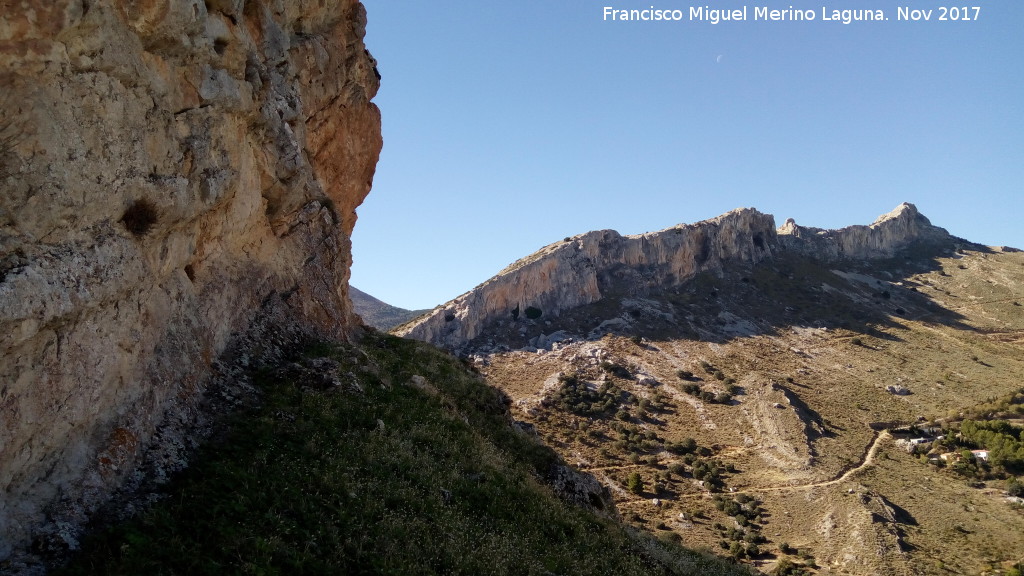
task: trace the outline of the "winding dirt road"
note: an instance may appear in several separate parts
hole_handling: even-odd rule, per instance
[[[882,443],[892,437],[887,429],[877,433],[865,452],[864,456],[858,464],[843,472],[831,480],[801,484],[744,488],[738,492],[749,493],[761,493],[793,491],[831,486],[839,484],[848,480],[856,474],[864,470],[873,464]],[[710,497],[712,493],[700,492],[702,493],[678,495],[676,499],[693,499]],[[637,498],[631,500],[620,502],[619,506],[644,502],[645,504],[650,500],[643,498]]]
[[[859,464],[847,470],[835,478],[827,481],[795,485],[789,485],[754,488],[749,488],[742,490],[745,492],[771,492],[806,489],[830,486],[834,485],[847,481],[854,475],[872,465],[874,461],[881,444],[891,436],[887,429],[875,434],[874,439],[866,451],[864,456]]]

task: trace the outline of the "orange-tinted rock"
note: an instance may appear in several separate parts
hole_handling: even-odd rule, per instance
[[[169,411],[185,415],[202,394],[214,359],[271,304],[311,331],[342,337],[357,323],[346,294],[355,209],[369,191],[381,145],[379,110],[370,101],[379,86],[374,61],[363,45],[366,12],[357,0],[277,2],[268,0],[110,0],[93,2],[16,0],[4,3],[0,34],[0,126],[16,136],[10,149],[0,151],[0,478],[0,560],[46,520],[44,509],[59,495],[89,510],[120,483]]]

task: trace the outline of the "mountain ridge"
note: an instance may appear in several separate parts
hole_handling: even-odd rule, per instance
[[[591,231],[553,243],[515,262],[474,289],[438,307],[434,311],[394,330],[396,334],[430,342],[454,350],[461,350],[484,332],[487,325],[495,322],[548,319],[570,309],[599,301],[607,292],[623,291],[635,296],[655,287],[677,286],[701,272],[720,269],[725,262],[756,263],[782,252],[800,253],[825,261],[891,257],[897,250],[913,242],[943,243],[955,241],[944,229],[936,227],[911,204],[905,202],[867,226],[858,225],[832,230],[798,226],[792,219],[776,230],[774,217],[751,208],[740,208],[701,222],[680,225],[645,234],[623,236],[612,230]]]
[[[429,311],[429,309],[417,310],[410,310],[391,305],[355,287],[350,285],[349,294],[355,312],[361,317],[365,324],[382,331],[386,331],[411,320]]]

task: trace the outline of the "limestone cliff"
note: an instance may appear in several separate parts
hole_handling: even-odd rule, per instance
[[[475,289],[436,309],[429,315],[400,328],[396,333],[454,349],[479,336],[488,324],[497,320],[555,316],[561,311],[598,301],[609,291],[627,291],[638,295],[654,287],[676,285],[703,271],[716,268],[729,261],[757,262],[770,256],[776,243],[775,219],[752,209],[739,209],[713,219],[638,236],[622,236],[611,230],[589,232],[546,247],[515,263]]]
[[[677,286],[701,272],[719,268],[730,263],[756,263],[788,249],[828,261],[888,257],[913,241],[933,241],[949,238],[947,231],[933,226],[912,204],[903,204],[869,226],[854,226],[835,231],[799,227],[791,220],[776,231],[773,217],[751,209],[739,209],[710,220],[637,236],[622,236],[613,231],[590,232],[546,247],[517,262],[473,290],[435,309],[432,313],[397,329],[396,333],[459,351],[495,322],[555,317],[561,312],[598,301],[608,294],[641,295],[653,289]]]
[[[369,190],[381,144],[379,110],[370,102],[380,85],[375,63],[363,45],[366,12],[358,0],[15,0],[0,2],[0,325],[0,560],[33,536],[55,501],[74,502],[87,512],[120,483],[169,412],[186,421],[211,374],[211,365],[233,338],[269,310],[312,331],[342,337],[356,321],[346,294],[355,211]]]
[[[822,260],[831,261],[847,258],[858,259],[891,257],[900,249],[915,241],[931,241],[949,238],[948,233],[943,229],[935,226],[910,203],[903,203],[892,211],[881,216],[871,225],[855,225],[836,230],[828,230],[799,226],[790,218],[778,231],[780,240],[787,248],[802,252]]]

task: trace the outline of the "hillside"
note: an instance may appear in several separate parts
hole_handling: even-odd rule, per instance
[[[408,310],[388,304],[350,285],[349,292],[355,313],[359,315],[366,324],[379,330],[386,331],[411,320],[429,311],[427,310]]]
[[[236,573],[382,574],[746,574],[744,570],[714,557],[684,550],[675,542],[623,527],[605,492],[590,478],[574,472],[524,428],[513,424],[507,398],[455,359],[431,346],[370,332],[354,345],[312,341],[284,364],[251,372],[259,400],[233,416],[216,439],[200,452],[194,465],[159,494],[159,501],[136,519],[97,531],[83,543],[83,552],[57,574],[213,574]]]
[[[450,324],[479,322],[476,335],[456,345],[489,380],[512,397],[515,416],[533,424],[551,447],[608,486],[626,520],[655,533],[676,533],[687,546],[712,548],[766,571],[783,570],[840,574],[998,574],[1024,559],[1024,515],[1006,497],[1006,471],[979,461],[976,475],[904,449],[915,436],[935,440],[929,429],[952,425],[980,404],[1004,398],[1012,420],[1024,369],[1024,252],[975,245],[947,235],[906,204],[870,226],[828,232],[788,223],[775,234],[761,236],[761,251],[735,250],[733,246],[756,246],[761,227],[739,227],[746,235],[722,237],[722,219],[636,238],[642,251],[629,266],[607,249],[580,269],[582,278],[596,278],[599,298],[561,307],[555,297],[529,315],[510,311],[482,320],[471,304],[484,298],[473,291],[446,305]],[[688,275],[664,273],[671,258],[655,259],[664,235],[684,237],[705,226],[713,229],[707,258]],[[513,291],[532,284],[526,271],[552,269],[560,243],[523,260],[476,289]],[[459,329],[429,332],[452,343]],[[557,294],[567,293],[572,279],[561,278]],[[400,329],[416,335],[415,324]]]

